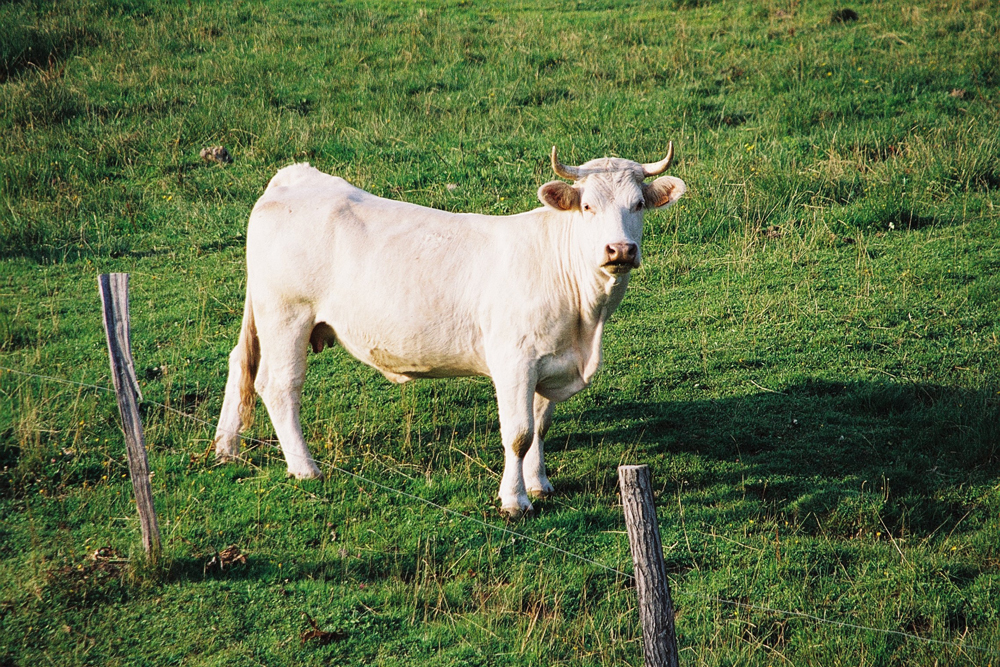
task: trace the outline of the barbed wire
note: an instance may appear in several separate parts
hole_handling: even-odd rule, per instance
[[[980,646],[930,638],[902,631],[865,626],[797,611],[780,609],[693,592],[687,592],[683,595],[724,605],[771,614],[803,619],[831,626],[900,637],[934,645],[950,647],[964,651],[973,651],[987,655],[1000,656],[1000,651]],[[489,523],[478,518],[452,509],[417,495],[368,478],[330,463],[325,463],[325,467],[361,482],[400,496],[425,504],[444,513],[489,529],[499,531],[508,535],[537,545],[620,576],[628,580],[634,580],[634,575],[597,561],[503,526]],[[7,372],[47,381],[114,393],[114,388],[76,381],[0,366],[0,372]],[[216,424],[159,402],[146,399],[142,402],[159,407],[192,421],[214,428]],[[236,433],[242,440],[270,448],[278,448],[272,443],[242,434]],[[676,581],[668,576],[672,586],[676,589]]]

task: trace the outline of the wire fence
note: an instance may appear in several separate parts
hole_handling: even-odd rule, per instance
[[[866,626],[798,611],[776,608],[687,591],[686,596],[722,605],[789,618],[798,618],[833,627],[898,637],[927,644],[1000,657],[1000,651],[981,646],[931,638],[903,631]],[[431,507],[445,514],[490,530],[502,533],[516,539],[531,543],[573,559],[586,563],[630,581],[635,579],[632,574],[501,525],[486,522],[474,516],[462,513],[417,495],[371,479],[340,467],[327,463],[325,467],[362,483]],[[81,382],[0,366],[0,372],[7,372],[44,381],[111,393],[116,391],[110,387]],[[211,428],[216,427],[213,423],[159,402],[144,399],[143,403],[158,407],[184,418]],[[237,434],[242,440],[268,448],[277,448],[275,444],[242,434]],[[671,589],[677,590],[677,581],[670,578]]]

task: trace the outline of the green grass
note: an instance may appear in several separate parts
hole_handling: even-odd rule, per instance
[[[615,569],[632,571],[615,482],[618,463],[648,463],[652,469],[684,665],[990,665],[1000,661],[1000,230],[1000,9],[996,2],[857,2],[858,22],[831,22],[840,4],[783,2],[310,3],[36,2],[0,6],[0,367],[110,386],[96,287],[98,272],[130,272],[133,343],[165,552],[162,564],[144,564],[114,400],[105,392],[0,370],[0,664],[341,664],[542,665],[641,664],[635,593],[623,576],[342,475],[337,466],[500,527],[493,500],[502,459],[492,386],[485,380],[424,381],[397,388],[336,349],[311,358],[303,405],[304,429],[327,476],[322,482],[288,482],[270,425],[260,410],[247,465],[216,467],[209,454],[212,428],[161,406],[213,423],[221,404],[227,356],[240,328],[245,218],[272,173],[302,159],[375,193],[450,210],[504,214],[534,207],[553,143],[569,164],[608,154],[655,161],[672,139],[689,193],[671,212],[647,215],[644,262],[605,337],[605,367],[591,388],[559,407],[547,444],[550,475],[559,493],[513,529]],[[790,610],[842,623],[918,635],[944,645],[769,611]],[[205,564],[233,543],[248,559],[223,570]],[[200,149],[225,144],[236,160],[225,166],[202,163]],[[309,617],[335,637],[303,642]],[[107,546],[128,562],[95,562],[88,555]]]

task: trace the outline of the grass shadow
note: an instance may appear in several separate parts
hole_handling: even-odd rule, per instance
[[[0,260],[24,260],[40,265],[72,264],[89,260],[132,258],[137,260],[169,254],[170,250],[166,248],[153,248],[145,250],[133,250],[127,240],[115,239],[109,246],[94,248],[90,246],[66,245],[60,246],[27,233],[26,235],[11,235],[2,240],[10,242],[6,247],[0,247]]]
[[[591,442],[634,443],[636,460],[649,463],[665,488],[720,492],[730,499],[752,497],[765,510],[819,523],[850,534],[864,524],[884,522],[886,528],[926,535],[953,529],[971,510],[977,499],[969,496],[968,485],[995,479],[1000,473],[1000,404],[991,393],[936,385],[808,380],[780,391],[727,399],[685,402],[627,402],[587,411],[580,419],[580,430],[546,444],[550,453],[591,446]],[[574,493],[594,482],[584,470],[574,480],[558,482],[560,491]]]

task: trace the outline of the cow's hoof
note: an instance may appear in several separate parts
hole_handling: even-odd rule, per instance
[[[533,499],[543,499],[548,498],[554,495],[555,491],[551,484],[546,484],[545,486],[536,489],[528,488],[527,491],[528,496]]]
[[[500,507],[499,512],[503,517],[509,520],[518,520],[525,517],[533,516],[534,512],[533,506],[524,507]]]
[[[213,442],[215,449],[215,457],[218,462],[223,463],[228,463],[237,459],[239,452],[239,441],[238,438],[235,447],[225,442],[223,436],[217,436]]]
[[[318,468],[314,467],[313,469],[309,469],[302,471],[296,471],[288,470],[287,475],[288,478],[293,478],[298,480],[317,479],[321,479],[324,477]]]

